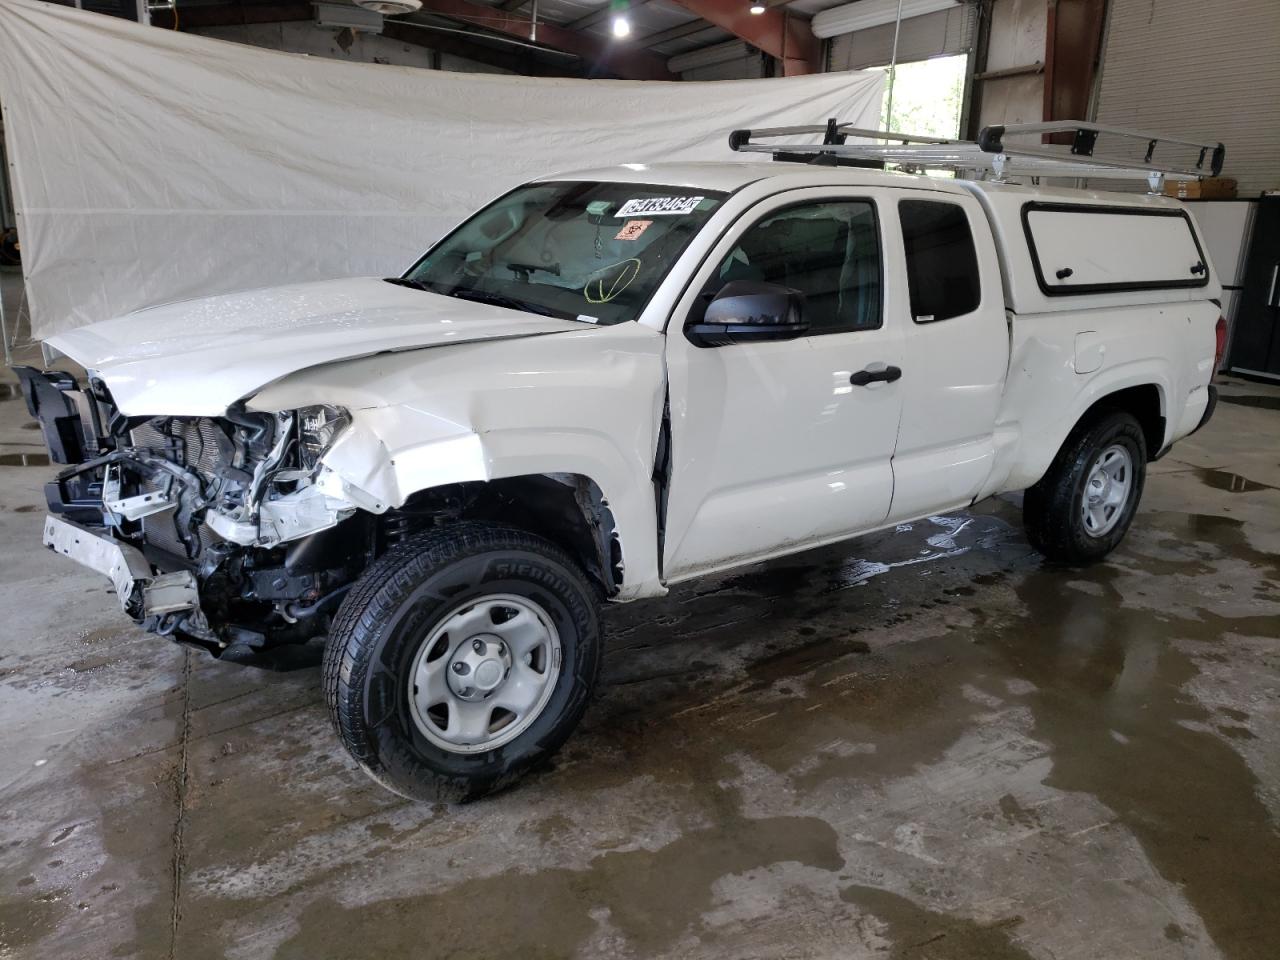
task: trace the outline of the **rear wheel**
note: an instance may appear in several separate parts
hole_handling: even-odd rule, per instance
[[[331,717],[347,749],[369,775],[395,792],[414,799],[456,801],[473,799],[508,785],[559,748],[579,721],[598,673],[601,642],[595,591],[567,554],[545,540],[512,528],[467,522],[419,535],[387,554],[366,572],[340,608],[326,650],[324,681]]]
[[[1074,430],[1042,479],[1024,494],[1023,521],[1031,544],[1047,557],[1062,563],[1083,564],[1101,560],[1120,543],[1132,522],[1144,485],[1147,454],[1143,428],[1131,414],[1114,410],[1081,423]]]

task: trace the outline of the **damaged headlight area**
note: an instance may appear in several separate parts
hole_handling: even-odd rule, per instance
[[[242,497],[227,499],[210,510],[206,518],[207,525],[223,539],[243,545],[270,546],[312,534],[331,527],[353,513],[355,505],[325,494],[315,483],[321,459],[351,422],[350,414],[341,407],[317,405],[275,415],[238,413],[240,417],[273,417],[276,441],[270,452],[256,463],[252,480]]]
[[[219,655],[232,648],[252,654],[269,646],[301,642],[326,630],[328,617],[380,544],[377,519],[322,491],[316,481],[326,470],[319,462],[353,421],[348,411],[325,405],[272,413],[252,411],[237,403],[219,417],[125,417],[116,409],[106,388],[91,376],[83,388],[66,374],[47,374],[27,368],[19,372],[32,414],[41,422],[54,460],[67,465],[46,490],[51,516],[45,532],[45,545],[111,577],[126,612],[149,629],[200,644]]]
[[[322,405],[303,407],[297,411],[299,458],[304,469],[313,471],[343,430],[350,426],[351,420],[349,413],[341,407]]]

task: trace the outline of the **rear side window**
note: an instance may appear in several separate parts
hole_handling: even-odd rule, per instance
[[[1178,209],[1031,203],[1023,206],[1023,223],[1038,283],[1044,293],[1052,296],[1133,290],[1204,286],[1209,282],[1207,265],[1187,213]]]
[[[917,323],[939,321],[975,311],[980,301],[980,284],[976,252],[968,219],[962,207],[953,203],[928,200],[902,200],[898,205],[904,239],[908,284],[912,315]]]

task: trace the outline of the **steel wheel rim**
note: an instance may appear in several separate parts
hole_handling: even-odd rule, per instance
[[[467,601],[440,618],[419,646],[411,665],[407,682],[411,717],[419,733],[432,744],[450,752],[469,754],[495,749],[517,738],[542,714],[554,690],[561,671],[562,649],[557,629],[545,608],[528,598],[509,594],[493,594]]]
[[[1095,538],[1105,536],[1119,523],[1134,487],[1134,471],[1132,458],[1127,448],[1118,443],[1105,448],[1094,462],[1087,477],[1081,499],[1081,516],[1086,532]]]

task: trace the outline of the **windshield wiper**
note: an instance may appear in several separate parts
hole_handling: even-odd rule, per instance
[[[451,297],[489,304],[559,319],[572,319],[567,314],[501,294],[469,288],[457,288],[442,290],[427,281],[410,278],[384,278],[385,282],[433,293],[442,293]]]
[[[384,278],[384,282],[429,292],[435,292],[431,284],[426,281],[409,278],[397,277]]]
[[[456,289],[449,291],[448,295],[456,298],[470,300],[560,319],[565,319],[562,314],[544,307],[502,294],[472,289]]]

